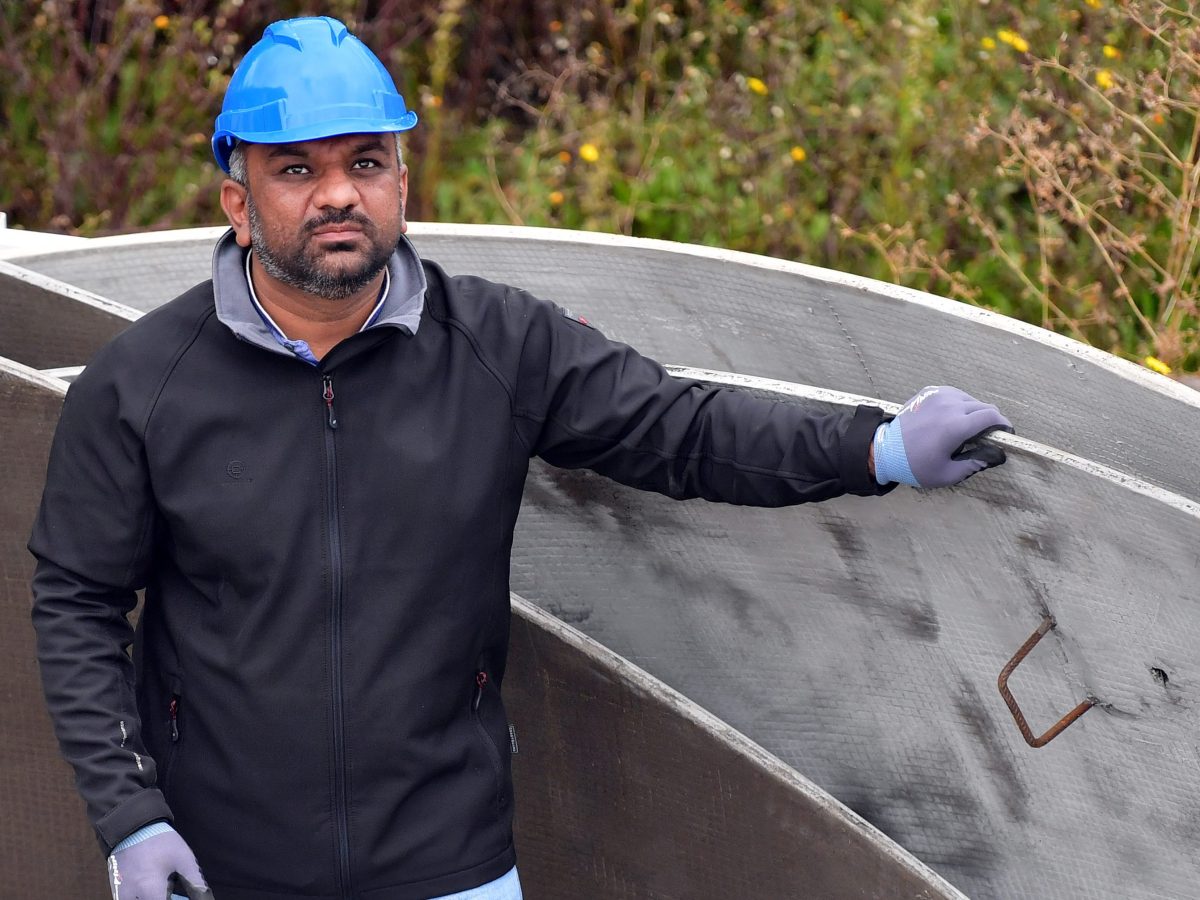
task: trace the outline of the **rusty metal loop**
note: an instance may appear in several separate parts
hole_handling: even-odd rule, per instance
[[[1095,698],[1089,697],[1080,703],[1043,734],[1039,736],[1034,735],[1008,686],[1008,679],[1018,666],[1033,649],[1046,633],[1056,627],[1056,620],[1051,616],[1047,615],[1034,633],[1022,645],[1002,670],[998,678],[998,687],[1025,741],[1033,748],[1042,748],[1096,704]]]

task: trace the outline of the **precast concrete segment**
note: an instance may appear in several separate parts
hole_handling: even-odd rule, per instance
[[[454,273],[478,274],[524,288],[586,316],[604,332],[656,358],[903,401],[927,384],[949,383],[999,405],[1027,437],[1200,499],[1190,448],[1200,445],[1200,393],[1078,342],[999,315],[898,286],[782,260],[692,245],[550,229],[425,224],[413,224],[410,234],[419,251]],[[98,239],[86,249],[20,257],[20,263],[144,310],[209,277],[212,246],[224,229],[212,228]]]
[[[767,511],[694,501],[680,503],[614,484],[588,472],[569,472],[534,463],[514,545],[512,589],[684,693],[844,802],[974,899],[1035,897],[1059,900],[1195,897],[1200,877],[1200,752],[1196,687],[1200,682],[1200,553],[1200,510],[1193,500],[1016,436],[998,436],[1009,462],[956,488],[925,492],[902,487],[883,498],[846,498],[815,505]],[[996,688],[999,673],[1049,613],[1058,624],[1020,665],[1009,683],[1035,733],[1042,733],[1088,696],[1099,703],[1041,750],[1027,746]],[[766,391],[751,379],[733,378],[740,386],[821,411],[846,405],[833,392]]]
[[[0,356],[40,369],[84,364],[104,344],[135,320],[140,313],[107,300],[88,291],[4,261],[0,261]]]
[[[12,361],[0,359],[0,456],[4,469],[0,502],[0,702],[0,896],[16,898],[107,898],[104,862],[85,818],[83,805],[74,788],[72,771],[60,758],[42,698],[30,618],[30,581],[34,561],[25,547],[42,490],[50,441],[67,385]]]
[[[797,897],[896,900],[903,898],[965,898],[960,892],[833,798],[743,736],[662,683],[538,607],[514,596],[510,659],[504,687],[517,752],[512,758],[517,797],[516,834],[522,883],[528,897],[712,898]]]

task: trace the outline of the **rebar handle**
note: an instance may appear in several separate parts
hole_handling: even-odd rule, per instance
[[[1026,742],[1033,748],[1043,747],[1079,718],[1096,703],[1095,698],[1088,697],[1068,713],[1041,736],[1034,736],[1015,698],[1008,687],[1008,679],[1017,667],[1032,650],[1047,632],[1056,627],[1056,620],[1047,614],[1038,628],[1017,651],[1000,673],[998,680],[999,690]]]

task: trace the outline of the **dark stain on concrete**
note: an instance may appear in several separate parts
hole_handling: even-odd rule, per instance
[[[1019,533],[1016,538],[1019,546],[1026,551],[1052,563],[1060,563],[1062,557],[1060,539],[1057,534],[1047,529],[1035,529]]]
[[[903,846],[920,849],[918,854],[922,860],[953,882],[988,883],[1001,864],[1001,857],[980,802],[965,786],[971,783],[966,773],[959,772],[959,778],[948,777],[960,768],[947,752],[944,761],[943,778],[935,781],[923,773],[910,770],[911,777],[902,782],[879,786],[874,789],[859,785],[850,790],[836,792],[838,798],[856,813]]]
[[[845,518],[823,511],[818,517],[818,523],[830,536],[833,540],[839,556],[848,566],[857,562],[866,552],[866,545],[860,536],[858,528]]]
[[[874,616],[886,619],[890,625],[909,637],[929,643],[936,642],[940,635],[940,623],[935,604],[928,598],[922,598],[913,603],[899,604],[890,595],[879,567],[866,563],[871,558],[867,543],[863,538],[859,528],[850,520],[826,510],[818,512],[816,521],[830,537],[847,576],[843,597]]]
[[[1015,513],[1045,515],[1047,510],[1042,498],[1035,492],[1025,488],[1023,479],[999,477],[984,481],[981,477],[969,481],[972,491],[979,500],[983,501],[990,510],[1002,510]],[[1040,457],[1027,457],[1023,455],[1020,460],[1022,467],[1028,461],[1042,472]],[[997,471],[1002,477],[1004,473],[1002,469]],[[1045,470],[1051,475],[1053,470]]]
[[[560,620],[576,627],[584,625],[591,619],[592,611],[591,607],[567,608],[562,604],[553,600],[541,600],[539,605]]]
[[[1045,584],[1033,576],[1027,569],[1023,569],[1018,575],[1025,586],[1028,605],[1038,613],[1039,619],[1032,623],[1031,632],[1038,626],[1042,617],[1051,615],[1051,608],[1049,600],[1049,592]]]
[[[980,759],[985,770],[994,776],[990,783],[998,792],[1011,818],[1017,822],[1028,821],[1030,793],[1017,771],[1008,740],[1000,733],[1000,725],[992,716],[989,708],[983,701],[974,685],[960,678],[959,692],[954,701],[959,718],[977,740],[976,747],[980,751]],[[1015,723],[1011,726],[1015,734]]]
[[[904,607],[897,610],[904,616],[903,625],[905,631],[911,636],[919,640],[931,643],[936,642],[940,635],[940,622],[934,604],[927,599],[923,599],[914,607]]]

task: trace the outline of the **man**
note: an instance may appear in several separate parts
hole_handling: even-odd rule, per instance
[[[445,272],[418,257],[404,235],[407,177],[396,135],[416,124],[379,60],[335,19],[311,18],[274,23],[236,71],[215,126],[214,153],[227,174],[220,200],[232,226],[214,253],[213,278],[143,318],[99,353],[67,394],[30,550],[37,556],[34,617],[48,704],[108,862],[114,898],[163,900],[170,887],[194,893],[208,884],[220,900],[520,898],[511,833],[512,797],[501,686],[507,653],[509,551],[529,458],[593,470],[674,497],[768,506],[887,491],[898,481],[928,487],[954,483],[1004,459],[996,447],[963,445],[991,429],[1012,427],[996,409],[951,388],[927,388],[891,422],[876,408],[815,418],[790,406],[672,378],[657,364],[522,291]],[[131,664],[127,615],[143,587],[145,602]]]

